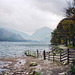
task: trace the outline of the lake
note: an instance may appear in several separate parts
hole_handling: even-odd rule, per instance
[[[24,51],[27,50],[37,50],[38,48],[39,51],[46,50],[50,50],[51,46],[50,44],[42,43],[37,43],[23,42],[0,42],[0,58],[4,58],[13,57],[17,57],[24,56]]]

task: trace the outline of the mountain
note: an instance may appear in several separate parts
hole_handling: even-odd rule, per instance
[[[2,28],[0,28],[0,41],[25,41],[25,39],[18,34],[11,32]]]
[[[23,32],[18,31],[13,29],[7,28],[2,28],[9,31],[10,32],[14,32],[12,33],[18,34],[24,38],[24,39],[29,40],[31,39],[31,36],[30,35]]]
[[[4,28],[0,28],[0,41],[4,40],[2,41],[6,40],[11,41],[21,41],[34,42],[50,42],[52,29],[51,29],[47,27],[42,27],[44,28],[41,28],[37,30],[36,31],[33,35],[32,33],[32,36],[22,32],[14,30],[15,29]],[[25,39],[26,39],[26,40],[25,41]]]
[[[52,29],[48,28],[49,27],[45,27],[38,29],[32,36],[32,41],[34,38],[34,40],[46,42],[50,42]]]

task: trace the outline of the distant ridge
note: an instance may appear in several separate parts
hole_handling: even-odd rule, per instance
[[[51,33],[53,30],[47,27],[43,27],[39,29],[32,35],[32,39],[39,41],[50,42],[51,37]]]
[[[50,42],[51,37],[51,33],[53,30],[47,27],[43,27],[41,28],[36,30],[36,31],[32,36],[28,34],[18,31],[14,30],[15,29],[4,28],[0,28],[0,33],[1,37],[0,35],[0,41],[5,41],[3,40],[7,41],[5,40],[10,41],[21,41],[34,42]]]
[[[0,41],[27,41],[25,39],[18,34],[12,33],[14,32],[9,32],[8,30],[1,28],[0,29]]]
[[[7,28],[2,28],[9,31],[10,32],[14,32],[12,33],[18,34],[22,37],[27,40],[29,40],[31,36],[30,35],[23,32],[18,31],[13,29]]]

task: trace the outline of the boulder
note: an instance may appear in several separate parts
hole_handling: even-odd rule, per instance
[[[31,61],[30,66],[37,66],[37,63],[36,62],[32,62]]]

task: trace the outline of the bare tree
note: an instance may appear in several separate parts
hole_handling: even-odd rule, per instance
[[[71,3],[70,1],[68,2],[66,1],[68,5],[69,6],[65,9],[65,13],[68,18],[75,18],[75,0],[72,1]]]

